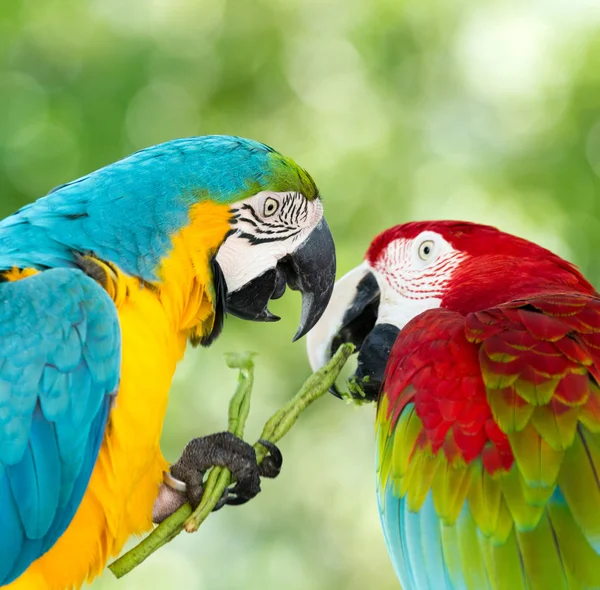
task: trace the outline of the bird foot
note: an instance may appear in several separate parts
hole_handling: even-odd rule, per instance
[[[274,444],[263,440],[258,441],[270,452],[258,466],[254,447],[229,432],[222,432],[191,440],[186,446],[179,460],[171,466],[170,473],[165,476],[166,486],[162,486],[154,508],[153,521],[159,522],[174,511],[187,500],[194,509],[200,504],[204,490],[204,477],[207,470],[214,466],[227,467],[231,472],[234,483],[226,490],[214,509],[215,511],[226,505],[242,505],[254,497],[261,491],[260,482],[261,477],[275,478],[280,472],[283,460],[281,453]]]

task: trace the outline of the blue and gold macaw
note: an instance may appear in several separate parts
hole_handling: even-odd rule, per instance
[[[188,500],[197,504],[202,492],[202,474],[210,464],[224,464],[238,474],[232,503],[241,503],[259,492],[261,474],[250,446],[223,433],[193,440],[170,470],[160,451],[159,443],[171,379],[187,343],[209,345],[221,332],[225,312],[250,320],[269,321],[279,319],[268,311],[268,301],[282,296],[287,286],[303,293],[302,316],[296,339],[313,327],[328,303],[335,276],[335,252],[316,185],[306,171],[271,148],[251,140],[226,136],[208,136],[177,140],[151,147],[61,187],[0,222],[0,585],[15,590],[60,590],[78,586],[96,576],[132,534],[142,533],[175,508],[167,490],[167,506],[160,505],[164,480],[186,486]]]

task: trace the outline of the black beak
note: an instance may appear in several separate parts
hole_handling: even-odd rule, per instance
[[[390,324],[377,324],[368,334],[359,349],[357,369],[349,384],[350,393],[354,397],[371,401],[377,401],[383,381],[388,358],[399,332],[398,328]]]
[[[311,364],[315,370],[327,362],[342,343],[352,342],[358,350],[358,367],[349,381],[349,390],[352,397],[362,400],[375,401],[378,397],[390,352],[399,332],[398,328],[390,324],[376,324],[380,300],[380,291],[374,275],[363,268],[358,267],[337,283],[333,295],[332,305],[328,310],[324,319],[316,328],[314,336],[309,335],[308,350]],[[335,384],[329,391],[339,398],[343,397]],[[336,303],[345,306],[345,309],[332,309]]]
[[[297,340],[307,333],[318,321],[327,307],[334,287],[336,268],[335,248],[332,235],[326,222],[323,218],[315,228],[293,253],[280,260],[276,267],[267,271],[237,290],[228,294],[226,300],[226,310],[233,315],[247,320],[260,321],[276,321],[280,319],[268,310],[269,300],[279,298],[284,294],[287,284],[291,289],[300,291],[302,295],[302,308],[299,328],[293,340]]]

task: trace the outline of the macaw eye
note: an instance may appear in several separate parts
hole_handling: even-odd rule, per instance
[[[426,261],[430,259],[433,254],[434,250],[434,242],[431,240],[424,240],[420,245],[418,250],[418,254],[421,260]]]
[[[263,214],[265,217],[269,217],[275,214],[279,207],[279,202],[275,199],[270,197],[265,200],[264,205],[264,209]]]

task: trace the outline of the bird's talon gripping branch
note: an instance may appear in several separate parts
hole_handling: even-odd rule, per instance
[[[259,439],[258,443],[265,448],[266,448],[269,454],[265,456],[259,467],[259,472],[262,477],[273,478],[277,477],[281,470],[283,462],[283,457],[281,452],[276,445],[264,439]]]
[[[259,443],[267,449],[269,453],[258,466],[258,473],[260,477],[274,478],[279,475],[283,461],[283,456],[277,446],[272,443],[261,439]],[[253,498],[256,494],[252,490],[248,491],[247,480],[238,481],[231,487],[226,489],[225,500],[221,499],[214,511],[226,504],[231,505],[240,505],[244,504]]]
[[[230,488],[225,488],[225,489],[221,497],[215,506],[212,511],[215,512],[219,510],[224,506],[229,503],[230,495]]]
[[[304,410],[329,390],[346,362],[354,350],[354,346],[347,343],[342,345],[330,361],[318,371],[309,377],[295,397],[269,419],[263,429],[260,440],[254,447],[258,462],[261,466],[263,459],[270,459],[275,462],[276,471],[281,468],[282,461],[281,454],[274,443],[280,440],[290,429]],[[184,499],[179,508],[170,511],[167,516],[162,515],[159,526],[139,544],[110,565],[110,569],[117,578],[121,578],[150,556],[155,551],[173,539],[184,530],[192,532],[198,528],[218,503],[215,498],[221,495],[228,484],[229,474],[223,472],[222,467],[211,471],[206,483],[206,510],[202,512],[202,504],[198,508],[199,515],[195,518],[191,508]],[[240,369],[240,378],[237,389],[230,403],[229,414],[229,430],[242,437],[248,413],[252,382],[252,356],[228,355],[228,365],[232,368]],[[169,490],[181,500],[184,496],[163,485],[161,491]],[[265,456],[263,449],[270,451],[270,456]],[[228,476],[221,480],[222,475]],[[269,474],[260,472],[265,476]]]
[[[215,508],[217,510],[226,504],[237,505],[245,503],[256,496],[260,491],[260,476],[277,477],[283,461],[279,449],[270,443],[265,442],[264,446],[269,450],[270,454],[259,468],[256,453],[253,447],[230,432],[222,432],[191,440],[185,448],[180,459],[171,468],[170,480],[185,484],[185,492],[190,505],[195,509],[200,503],[204,490],[204,477],[207,470],[214,466],[226,467],[231,472],[234,485],[227,489]]]

